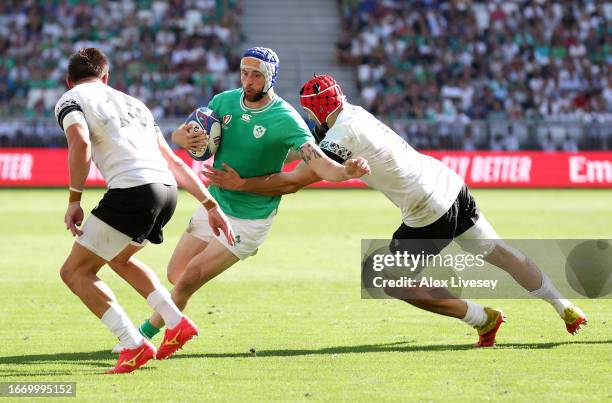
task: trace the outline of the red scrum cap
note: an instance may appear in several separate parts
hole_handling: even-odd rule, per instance
[[[327,117],[340,108],[345,100],[345,98],[340,87],[334,78],[328,75],[315,75],[310,80],[305,83],[300,91],[300,102],[303,108],[307,110],[313,114],[319,124],[323,126],[327,121]]]

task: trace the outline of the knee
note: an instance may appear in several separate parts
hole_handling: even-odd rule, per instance
[[[120,257],[116,257],[109,261],[108,263],[111,268],[116,272],[121,271],[126,269],[130,262],[130,258],[125,259],[125,258]]]
[[[177,275],[175,271],[168,270],[167,274],[167,278],[169,282],[173,285],[176,285],[178,281],[179,276]]]
[[[124,271],[125,266],[113,261],[109,261],[108,264],[111,269],[120,276],[123,277]]]
[[[60,276],[63,282],[72,290],[74,290],[76,283],[76,273],[75,268],[65,263],[64,264],[60,269]]]
[[[512,268],[516,266],[516,264],[523,265],[529,265],[533,263],[528,257],[521,252],[515,249],[505,245],[501,246],[496,246],[494,251],[497,255],[492,258],[496,259],[499,264],[495,264],[503,269],[507,269]],[[488,257],[484,259],[488,261]]]
[[[176,283],[171,283],[175,286],[172,289],[172,294],[178,296],[185,298],[189,298],[198,289],[191,284],[183,280],[176,280]]]
[[[173,292],[183,295],[189,296],[196,292],[204,283],[205,274],[199,268],[187,266],[183,272],[175,271],[168,271],[168,280],[174,285]]]
[[[169,282],[173,285],[177,284],[181,275],[185,270],[185,268],[174,264],[170,264],[167,269],[167,278]]]

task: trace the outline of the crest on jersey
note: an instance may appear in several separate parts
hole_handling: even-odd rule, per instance
[[[264,127],[260,125],[255,125],[253,129],[253,134],[255,138],[261,138],[265,133],[267,129]]]

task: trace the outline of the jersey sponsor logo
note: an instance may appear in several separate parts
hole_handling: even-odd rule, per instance
[[[241,120],[243,120],[245,122],[249,123],[251,119],[251,115],[245,113],[241,116]]]
[[[265,133],[267,129],[264,127],[260,125],[255,125],[253,129],[253,134],[255,138],[261,138]]]
[[[323,140],[319,145],[322,150],[326,150],[331,152],[335,154],[344,160],[347,160],[352,158],[353,153],[345,147],[337,143],[328,141],[329,140]]]

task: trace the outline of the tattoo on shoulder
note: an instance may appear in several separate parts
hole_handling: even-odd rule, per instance
[[[307,163],[311,160],[316,159],[322,158],[323,157],[319,150],[311,144],[307,143],[302,147],[300,149],[300,153],[303,160]]]

